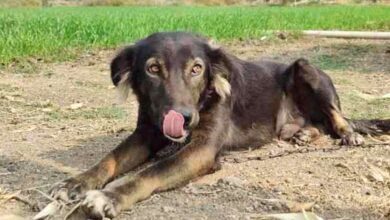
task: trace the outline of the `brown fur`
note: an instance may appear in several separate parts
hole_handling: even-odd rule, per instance
[[[207,39],[187,33],[156,33],[121,51],[112,62],[111,67],[113,83],[125,93],[131,87],[139,102],[139,110],[137,128],[134,133],[104,158],[100,163],[76,177],[68,179],[53,189],[54,194],[61,189],[68,190],[69,195],[79,196],[86,195],[81,207],[86,216],[96,218],[113,218],[122,210],[158,191],[165,190],[181,185],[196,177],[206,174],[215,167],[215,159],[222,149],[230,147],[260,146],[277,138],[294,141],[304,144],[318,138],[322,131],[342,140],[342,144],[353,145],[362,144],[363,139],[354,129],[364,128],[366,132],[375,124],[385,129],[390,127],[387,121],[375,121],[355,122],[345,119],[341,113],[339,99],[331,79],[323,72],[310,64],[305,59],[300,59],[290,65],[264,61],[254,62],[243,61],[208,43]],[[187,135],[180,138],[172,138],[163,133],[162,124],[165,113],[172,109],[182,114],[186,121],[185,128]],[[159,151],[173,142],[181,143],[182,147],[178,152],[151,165],[138,172],[133,176],[127,175],[113,181],[116,177],[136,168],[147,161]],[[147,73],[150,63],[158,65],[161,72]],[[196,62],[201,65],[202,71],[195,73],[191,72]]]

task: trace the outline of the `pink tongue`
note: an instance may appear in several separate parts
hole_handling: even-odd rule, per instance
[[[170,110],[167,115],[165,115],[163,123],[163,130],[164,134],[168,135],[168,136],[176,138],[181,137],[184,135],[184,119],[183,115],[173,110]]]

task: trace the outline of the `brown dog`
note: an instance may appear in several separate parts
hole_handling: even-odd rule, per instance
[[[65,190],[70,198],[83,198],[82,209],[87,216],[93,218],[113,218],[136,202],[144,199],[156,192],[169,189],[189,181],[195,177],[206,174],[214,165],[217,154],[225,147],[255,145],[261,146],[276,137],[286,140],[294,140],[306,143],[315,138],[322,132],[341,139],[343,145],[358,145],[363,143],[363,137],[355,132],[376,134],[390,131],[390,120],[369,120],[353,121],[345,119],[341,113],[339,99],[331,80],[325,73],[301,59],[289,65],[272,62],[249,62],[241,60],[212,45],[204,38],[188,33],[177,32],[175,33],[156,33],[122,50],[111,63],[111,74],[113,83],[127,96],[130,87],[139,100],[139,108],[137,128],[130,136],[92,168],[81,174],[56,185],[53,189],[53,195]],[[151,158],[160,150],[173,142],[180,143],[184,146],[175,154],[159,161],[131,176],[125,176],[113,181],[118,176],[134,169]]]

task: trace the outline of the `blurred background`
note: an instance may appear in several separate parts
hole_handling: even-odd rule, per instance
[[[108,5],[116,6],[127,5],[234,5],[238,4],[253,5],[260,5],[264,4],[279,5],[286,5],[293,4],[291,5],[314,4],[361,4],[384,3],[390,4],[390,0],[0,0],[0,7],[9,7],[32,6],[85,6]]]

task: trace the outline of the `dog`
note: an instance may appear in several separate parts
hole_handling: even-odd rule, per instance
[[[341,111],[339,98],[330,77],[304,59],[299,59],[289,65],[270,61],[248,62],[231,55],[202,36],[185,32],[163,32],[153,34],[122,50],[111,62],[111,73],[112,81],[125,99],[131,88],[139,103],[137,126],[134,132],[96,165],[85,172],[55,185],[52,190],[52,196],[65,191],[69,199],[82,199],[81,209],[88,218],[98,219],[115,217],[123,210],[130,208],[133,204],[147,198],[153,193],[170,189],[189,182],[193,178],[207,174],[215,165],[218,154],[226,148],[264,145],[276,138],[288,141],[294,140],[303,143],[308,143],[322,134],[327,134],[340,139],[343,145],[361,145],[364,141],[362,134],[378,134],[390,132],[390,120],[351,120],[344,117]],[[181,148],[177,152],[158,161],[132,175],[123,175],[155,157],[156,153],[173,143],[180,144]]]

